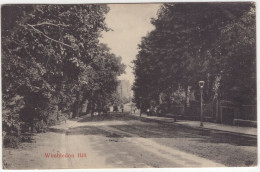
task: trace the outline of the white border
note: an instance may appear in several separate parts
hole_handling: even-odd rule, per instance
[[[255,2],[256,4],[257,29],[258,34],[259,29],[259,25],[258,2],[255,0],[212,0],[214,1],[206,0],[163,0],[131,0],[133,1],[127,0],[43,0],[45,1],[39,0],[1,0],[1,5],[6,4],[70,4],[103,3],[152,3],[175,2]],[[110,172],[119,171],[123,171],[127,172],[134,171],[141,172],[145,171],[146,172],[150,171],[155,172],[160,171],[167,172],[171,171],[178,172],[185,172],[189,171],[198,172],[231,172],[235,171],[240,172],[256,172],[260,171],[259,150],[259,136],[258,139],[258,167],[238,167],[232,168],[234,167],[216,168],[174,168],[144,169],[146,168],[138,169],[133,168],[129,169],[86,169],[52,170],[47,171],[84,171],[103,172],[109,171]],[[260,103],[259,80],[260,73],[258,69],[260,65],[258,58],[257,59],[257,106],[259,107]],[[259,112],[260,110],[257,108],[258,126],[258,134],[259,132],[259,117],[260,119]],[[0,80],[0,89],[1,87],[0,95],[2,98],[2,80]],[[2,171],[2,156],[0,157],[0,171]],[[0,97],[0,113],[2,113],[2,101]],[[1,140],[0,144],[1,148],[2,148],[2,134],[0,134],[0,138]],[[2,124],[0,128],[0,133],[2,133]],[[257,34],[257,43],[260,35]],[[259,49],[259,45],[257,44],[257,53]],[[2,115],[0,116],[0,121],[2,121]],[[2,155],[2,149],[0,150],[0,154]],[[27,170],[18,170],[21,171],[29,171]],[[15,170],[7,170],[10,171],[17,171]],[[1,45],[1,39],[0,41],[0,47]],[[41,171],[45,171],[47,170],[39,170]],[[1,76],[1,70],[0,71]],[[1,69],[1,64],[0,68]]]
[[[36,4],[34,3],[43,4],[75,4],[94,3],[156,3],[173,2],[256,2],[256,0],[73,0],[43,0],[45,1],[39,0],[1,0],[1,4]]]

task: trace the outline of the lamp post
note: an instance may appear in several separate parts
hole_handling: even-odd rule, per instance
[[[142,109],[141,111],[142,107],[142,102],[141,101],[142,97],[139,97],[140,105],[140,116],[141,118]]]
[[[200,92],[201,96],[201,112],[200,116],[201,118],[200,123],[200,127],[203,127],[203,91],[204,83],[206,82],[202,81],[199,81]]]

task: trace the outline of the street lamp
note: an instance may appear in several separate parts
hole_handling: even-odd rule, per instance
[[[199,81],[200,92],[201,96],[201,114],[200,118],[201,116],[200,127],[203,127],[203,91],[204,83],[206,82],[202,81]]]

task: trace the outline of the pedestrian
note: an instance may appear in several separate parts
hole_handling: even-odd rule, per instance
[[[133,110],[134,112],[135,115],[136,108],[135,106]]]
[[[124,110],[124,105],[122,103],[120,107],[122,111],[123,114]]]

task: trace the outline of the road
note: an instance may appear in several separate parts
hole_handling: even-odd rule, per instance
[[[93,168],[138,168],[179,167],[211,167],[234,166],[247,166],[254,165],[256,157],[256,140],[237,140],[233,138],[225,138],[208,135],[209,134],[178,127],[173,124],[153,121],[145,119],[140,119],[136,116],[121,113],[117,114],[111,114],[107,117],[101,116],[96,116],[92,118],[87,116],[78,121],[70,120],[60,125],[50,128],[48,132],[35,135],[33,143],[22,143],[19,149],[3,149],[3,159],[8,169],[36,169]],[[52,155],[61,156],[51,158],[46,155]],[[60,157],[66,155],[66,153],[72,157]],[[78,153],[82,156],[78,158]]]

